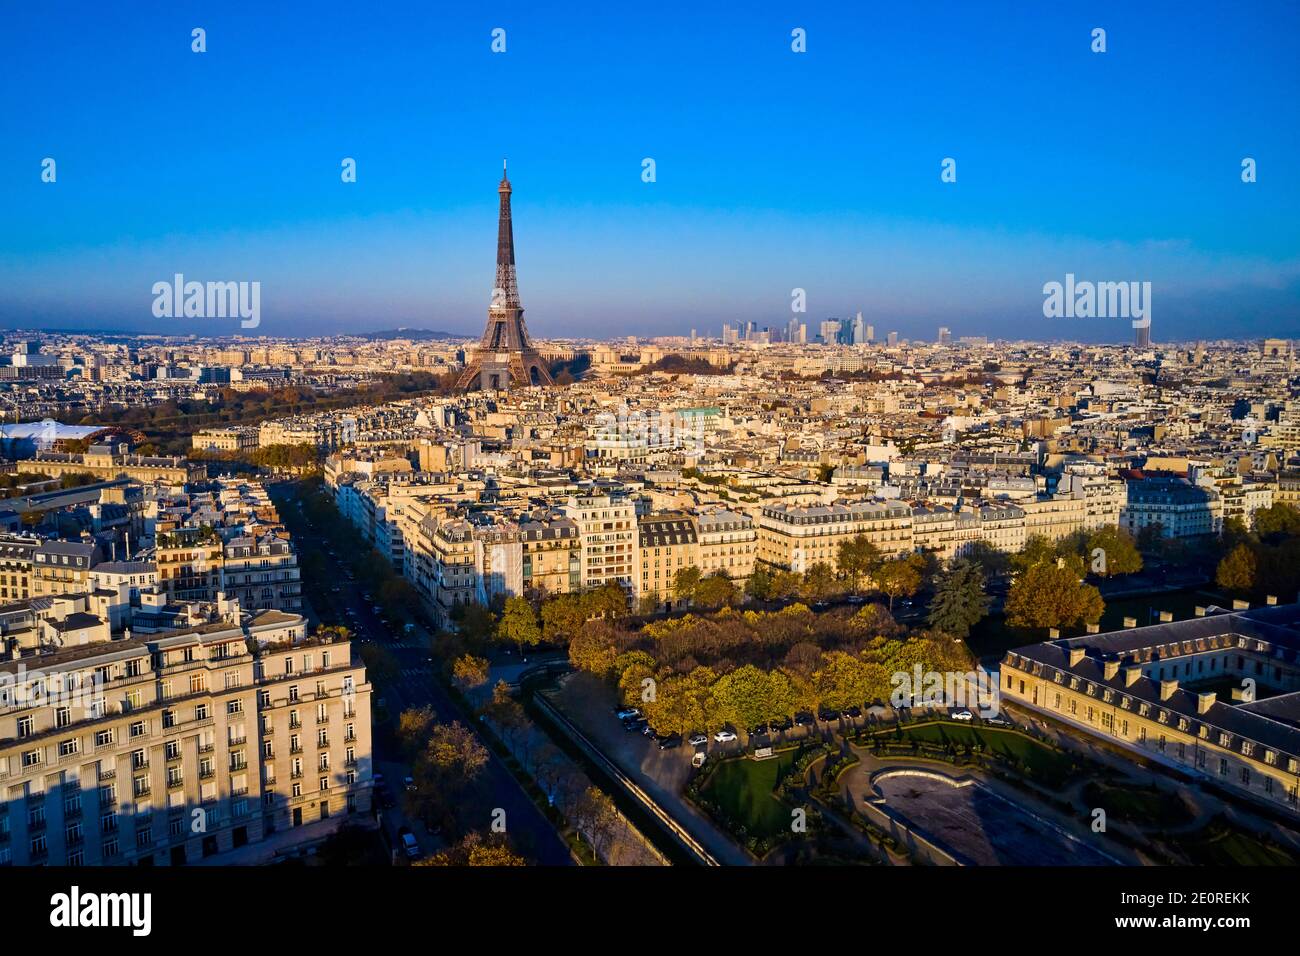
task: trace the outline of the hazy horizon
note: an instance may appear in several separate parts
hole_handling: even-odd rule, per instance
[[[1094,5],[1053,9],[1013,2],[1002,19],[953,1],[898,11],[829,7],[808,15],[761,3],[741,18],[671,4],[649,17],[586,5],[564,19],[512,3],[484,13],[405,6],[379,13],[323,2],[310,16],[244,5],[195,12],[150,2],[128,12],[81,3],[7,11],[0,49],[13,80],[0,91],[0,326],[225,335],[239,330],[214,319],[155,319],[150,287],[179,273],[198,281],[260,282],[263,334],[351,334],[409,326],[477,336],[491,295],[500,161],[509,158],[521,299],[535,337],[718,335],[723,323],[786,327],[794,288],[805,290],[810,337],[822,319],[862,313],[878,334],[933,340],[940,325],[960,335],[1099,343],[1132,341],[1126,319],[1044,319],[1042,286],[1070,274],[1096,282],[1152,282],[1152,341],[1300,336],[1300,182],[1291,169],[1300,146],[1300,61],[1300,9],[1270,2],[1249,18],[1213,4]],[[806,29],[807,53],[791,51],[791,29]],[[1089,50],[1094,27],[1107,30],[1106,53]],[[191,52],[192,28],[206,29],[206,53]],[[943,159],[956,159],[957,182],[940,182]],[[1258,182],[1242,182],[1241,161],[1257,162]],[[341,182],[343,159],[356,160],[356,183]],[[41,181],[44,158],[57,161],[57,181]],[[506,53],[490,51],[496,27],[506,30]],[[642,182],[643,159],[655,160],[656,181]]]

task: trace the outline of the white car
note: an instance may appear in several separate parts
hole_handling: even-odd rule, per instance
[[[690,737],[688,742],[693,746],[698,746],[706,744],[708,739],[706,735],[702,733],[696,733]]]
[[[966,721],[972,721],[974,714],[968,710],[958,710],[960,711],[955,711],[950,714],[951,718],[955,720]]]
[[[735,733],[725,730],[720,730],[713,735],[713,739],[719,743],[724,743],[737,740],[737,736]]]

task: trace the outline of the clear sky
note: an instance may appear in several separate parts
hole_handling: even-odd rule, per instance
[[[1153,282],[1153,339],[1300,334],[1300,5],[1293,1],[1071,3],[1054,0],[869,3],[497,3],[49,2],[0,6],[0,326],[239,332],[229,320],[155,320],[151,285],[180,271],[189,279],[260,281],[265,335],[350,332],[407,326],[479,333],[491,294],[501,158],[509,157],[521,295],[531,331],[540,336],[717,333],[723,321],[782,326],[791,318],[791,289],[806,289],[808,324],[861,310],[878,331],[932,339],[941,324],[958,334],[1124,342],[1133,334],[1124,319],[1044,319],[1042,286],[1071,272],[1083,280]],[[941,160],[956,159],[957,183],[940,182]],[[1241,182],[1242,158],[1257,160],[1258,182]],[[357,183],[340,182],[344,157],[357,160]],[[1092,28],[1106,29],[1106,53],[1090,52]],[[207,53],[191,52],[192,28],[206,29]],[[790,50],[794,28],[806,29],[807,53]],[[492,53],[492,29],[506,30],[506,53]],[[56,160],[57,182],[40,181],[45,157]],[[657,182],[642,182],[644,158],[655,159]]]

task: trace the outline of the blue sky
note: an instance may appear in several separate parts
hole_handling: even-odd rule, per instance
[[[531,329],[540,336],[717,332],[724,321],[785,325],[793,287],[807,290],[808,323],[861,310],[878,330],[931,339],[941,324],[960,334],[1123,342],[1132,332],[1123,319],[1044,320],[1042,284],[1065,278],[1152,281],[1154,339],[1300,334],[1300,6],[1293,2],[1203,3],[936,2],[695,5],[520,4],[136,2],[126,5],[50,2],[0,8],[0,326],[238,332],[222,320],[159,321],[151,315],[151,285],[181,271],[188,279],[260,281],[265,335],[346,332],[408,326],[480,332],[491,293],[500,159],[510,158],[521,294]],[[191,53],[191,28],[206,29],[208,52]],[[340,182],[342,158],[356,158],[358,182]],[[1255,158],[1259,182],[1242,184],[1240,162]],[[1092,28],[1107,29],[1107,52],[1090,52]],[[957,183],[939,181],[944,157],[957,160]],[[57,160],[57,183],[40,182],[44,157]],[[793,28],[807,30],[807,53],[790,51]],[[493,28],[506,29],[506,53],[490,52]],[[641,182],[644,157],[656,160],[657,182]]]

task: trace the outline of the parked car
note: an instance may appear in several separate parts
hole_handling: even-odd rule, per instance
[[[974,716],[972,712],[968,710],[957,710],[950,713],[950,717],[955,720],[966,721],[971,721]]]
[[[794,722],[790,717],[786,717],[778,721],[773,722],[770,728],[774,731],[787,731],[793,728]]]
[[[747,732],[750,737],[767,735],[770,732],[768,724],[761,724],[749,729]]]
[[[410,776],[406,776],[404,779],[404,786],[406,790],[412,792],[417,789],[414,779]]]
[[[646,724],[645,718],[637,716],[623,721],[624,729],[630,732],[640,731]]]
[[[620,720],[627,720],[641,715],[638,708],[632,707],[620,707],[616,709],[616,717]]]
[[[658,745],[660,750],[674,749],[680,746],[682,742],[681,734],[673,733],[658,738]]]
[[[845,718],[855,719],[861,716],[862,712],[861,708],[855,705],[852,705],[841,713]]]
[[[812,714],[806,711],[795,714],[794,723],[802,727],[810,726],[814,724],[815,720]]]
[[[414,861],[420,859],[423,855],[418,843],[413,833],[407,828],[403,827],[399,833],[405,855],[410,860]]]
[[[991,725],[1004,727],[1006,726],[1010,726],[1010,721],[1004,718],[996,716],[985,718],[984,722]]]
[[[736,734],[730,731],[724,729],[714,733],[713,738],[717,743],[724,743],[737,740]]]
[[[819,720],[827,722],[834,721],[839,718],[839,713],[836,711],[827,707],[820,707],[817,714]]]
[[[642,734],[648,737],[657,737],[657,735],[653,728],[647,722],[642,729]]]
[[[693,746],[699,746],[707,744],[708,738],[706,734],[698,732],[691,735],[688,742]]]

